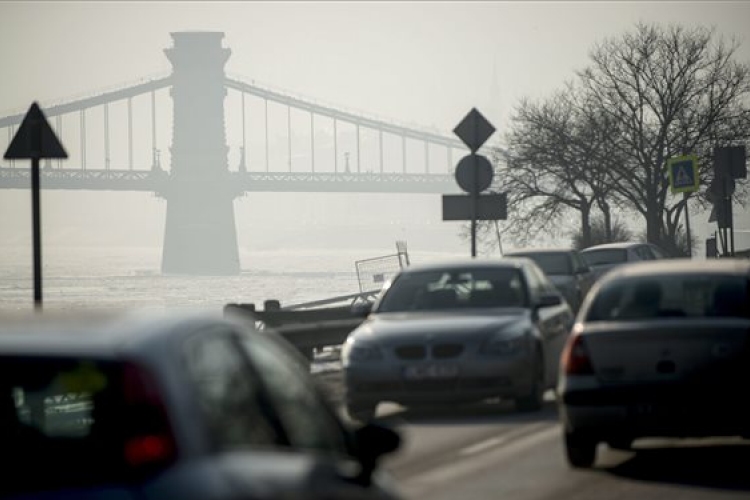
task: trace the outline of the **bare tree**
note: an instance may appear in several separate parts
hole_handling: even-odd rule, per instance
[[[597,45],[591,53],[591,66],[579,73],[581,85],[587,94],[587,100],[618,124],[619,134],[611,136],[611,144],[623,161],[613,165],[610,177],[613,188],[625,203],[645,218],[647,239],[651,242],[676,241],[688,198],[670,196],[665,163],[671,157],[686,154],[696,154],[701,160],[700,176],[704,182],[711,177],[711,153],[716,146],[747,142],[750,135],[748,100],[750,93],[750,73],[748,66],[733,61],[739,44],[716,39],[714,32],[704,28],[688,29],[677,26],[665,28],[654,25],[638,24],[635,30]]]
[[[564,228],[564,222],[572,215],[579,219],[580,232],[585,243],[591,240],[591,223],[592,211],[596,206],[604,214],[605,226],[611,231],[611,203],[615,200],[608,165],[615,160],[617,151],[611,151],[610,136],[617,133],[617,124],[606,115],[586,103],[587,96],[568,86],[565,90],[540,103],[532,103],[527,100],[521,101],[512,119],[512,127],[507,136],[508,150],[495,158],[498,166],[497,187],[508,192],[511,217],[510,234],[524,241],[540,233]]]

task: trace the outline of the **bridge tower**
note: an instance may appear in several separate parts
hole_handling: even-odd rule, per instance
[[[171,34],[174,46],[164,51],[172,65],[173,133],[171,151],[171,178],[168,187],[160,194],[167,202],[165,232],[162,259],[162,272],[168,274],[211,275],[237,275],[240,269],[233,201],[240,193],[230,182],[228,167],[224,112],[224,99],[226,95],[224,67],[232,51],[222,46],[223,32],[178,32]]]

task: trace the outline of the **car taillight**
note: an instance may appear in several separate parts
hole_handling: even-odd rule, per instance
[[[128,465],[135,468],[149,468],[166,466],[176,459],[176,444],[164,402],[153,377],[143,367],[133,363],[126,363],[123,368],[123,394],[126,406],[127,416],[124,423],[128,428],[123,451],[125,460]]]
[[[561,363],[564,373],[568,375],[593,375],[594,372],[584,339],[575,328],[565,346],[562,356]]]

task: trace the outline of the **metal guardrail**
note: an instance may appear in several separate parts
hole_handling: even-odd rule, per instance
[[[379,292],[366,292],[340,296],[281,307],[278,301],[272,300],[265,301],[263,311],[256,310],[255,304],[227,304],[224,308],[225,313],[236,312],[251,318],[260,328],[275,331],[302,352],[308,359],[312,361],[315,350],[343,344],[350,333],[361,324],[364,318],[352,315],[352,306],[357,302],[373,300]],[[319,307],[343,302],[346,304],[330,307]]]

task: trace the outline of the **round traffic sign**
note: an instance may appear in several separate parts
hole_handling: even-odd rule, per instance
[[[492,166],[488,159],[481,155],[471,154],[462,158],[457,165],[455,173],[455,177],[458,184],[463,190],[471,194],[478,194],[490,186],[493,176],[493,171]]]

